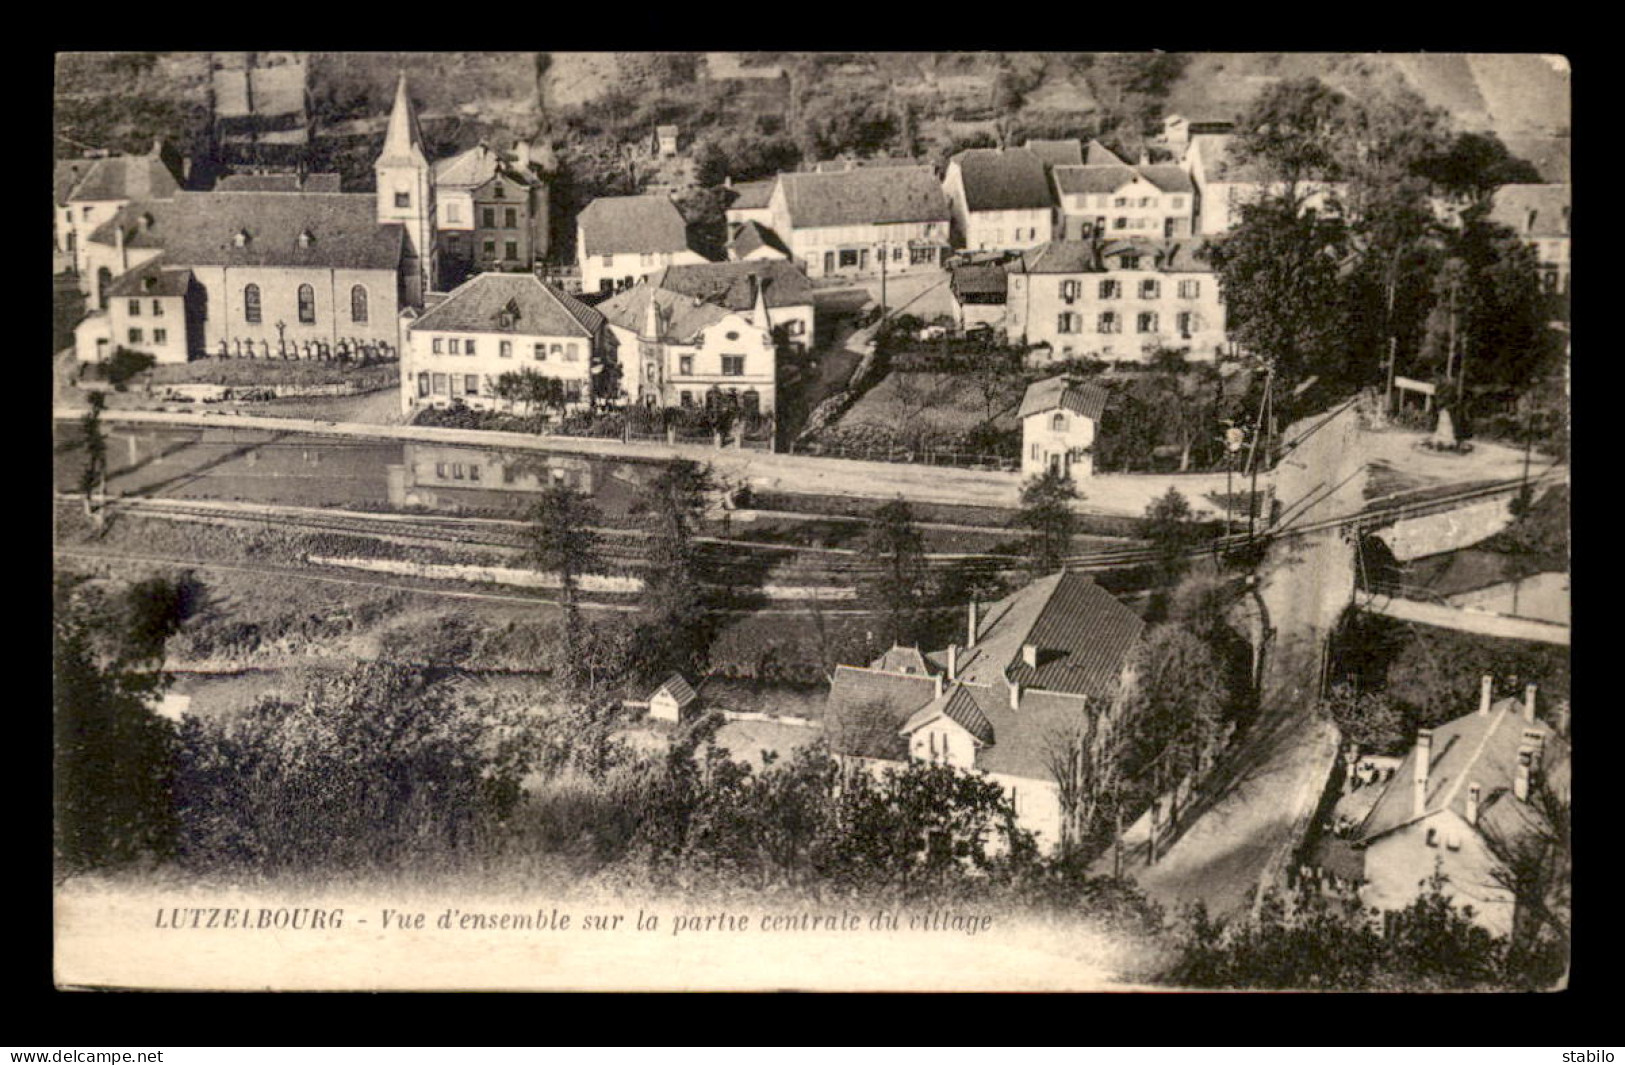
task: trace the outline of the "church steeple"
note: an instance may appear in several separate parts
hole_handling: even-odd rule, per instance
[[[409,302],[420,303],[424,294],[436,287],[438,274],[434,224],[435,202],[432,171],[420,125],[407,90],[406,77],[402,71],[380,155],[375,162],[377,218],[380,224],[400,224],[406,229],[409,262],[407,276]]]

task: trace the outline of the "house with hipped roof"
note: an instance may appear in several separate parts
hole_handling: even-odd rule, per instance
[[[1058,166],[1053,169],[1054,193],[1059,209],[1062,239],[1075,240],[1132,238],[1177,239],[1191,236],[1195,209],[1195,188],[1188,174],[1177,165],[1145,163],[1132,167],[1113,156],[1109,160],[1076,166]],[[1112,154],[1102,147],[1100,153]]]
[[[667,267],[704,263],[706,258],[690,248],[686,223],[670,197],[662,195],[598,197],[582,211],[577,220],[577,258],[584,292],[619,292],[631,287],[640,279]]]
[[[1049,472],[1071,479],[1090,477],[1093,472],[1093,454],[1097,429],[1108,400],[1108,393],[1097,384],[1074,380],[1063,376],[1035,382],[1025,391],[1018,415],[1022,428],[1022,475],[1025,480]]]
[[[743,261],[675,267],[663,270],[600,304],[629,375],[635,365],[637,374],[624,382],[629,398],[646,406],[691,408],[724,405],[751,414],[770,414],[776,407],[778,333],[791,346],[810,342],[814,329],[812,286],[792,263],[781,261]]]
[[[402,76],[376,167],[376,193],[343,193],[307,179],[298,188],[231,185],[208,192],[178,191],[156,159],[124,160],[119,183],[101,168],[90,171],[73,195],[99,205],[112,205],[144,183],[149,193],[125,200],[82,240],[83,277],[99,308],[78,333],[80,359],[99,360],[120,345],[161,355],[183,348],[188,356],[279,358],[394,357],[402,344],[402,309],[419,305],[434,279],[433,194],[429,163]],[[158,317],[148,285],[184,290],[184,314]],[[125,274],[160,262],[163,276],[145,274],[125,280]],[[184,344],[176,348],[174,331],[184,329]],[[130,174],[147,175],[132,185]],[[151,343],[160,330],[164,342]]]
[[[1117,240],[1100,241],[1057,241],[1026,253],[1004,266],[1007,277],[1005,324],[1008,335],[1040,348],[1028,361],[1094,358],[1110,361],[1144,361],[1159,349],[1183,350],[1191,360],[1212,361],[1228,353],[1225,310],[1216,274],[1195,241]]]
[[[780,174],[770,200],[771,229],[790,251],[793,260],[810,278],[877,276],[883,271],[896,274],[938,269],[950,249],[951,209],[941,186],[929,167],[909,164],[890,166],[869,165],[843,170]]]
[[[613,399],[620,392],[613,344],[603,314],[531,274],[492,273],[478,274],[443,297],[436,293],[422,313],[409,321],[401,369],[401,411],[407,415],[426,407],[447,407],[457,403],[481,409],[514,410],[514,401],[498,396],[498,382],[504,374],[530,370],[562,383],[564,410],[587,408],[598,398]]]
[[[953,239],[956,246],[971,251],[1004,250],[1025,250],[1051,241],[1056,206],[1047,163],[1038,153],[1025,149],[969,149],[950,158],[942,185],[952,209]]]
[[[965,643],[930,652],[897,646],[865,667],[840,665],[832,676],[825,717],[832,749],[845,765],[877,771],[907,760],[933,762],[983,774],[1003,787],[1013,802],[1019,824],[1037,834],[1041,846],[1051,850],[1060,844],[1063,809],[1051,762],[1069,734],[1109,701],[1145,625],[1140,618],[1086,575],[1064,572],[1047,576],[986,607],[970,606]]]
[[[1383,913],[1403,909],[1416,899],[1436,872],[1446,877],[1443,890],[1460,907],[1471,907],[1474,921],[1499,936],[1511,931],[1519,903],[1505,881],[1506,856],[1559,830],[1548,818],[1542,791],[1567,802],[1570,785],[1569,746],[1564,734],[1536,715],[1536,686],[1527,685],[1522,697],[1493,698],[1493,677],[1484,676],[1477,710],[1432,729],[1419,730],[1415,742],[1384,785],[1369,785],[1347,793],[1334,812],[1344,827],[1338,838],[1326,838],[1312,857],[1316,867],[1355,887],[1362,904]]]
[[[453,287],[473,273],[491,270],[529,269],[548,250],[548,185],[532,161],[532,145],[520,138],[509,153],[482,143],[433,164],[436,205],[436,229],[444,287]]]

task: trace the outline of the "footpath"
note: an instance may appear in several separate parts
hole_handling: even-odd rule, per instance
[[[1014,473],[793,455],[700,445],[557,436],[439,427],[374,425],[222,413],[197,414],[149,411],[106,411],[101,418],[109,424],[246,430],[279,434],[300,434],[366,440],[432,443],[573,454],[613,460],[656,462],[684,459],[711,464],[718,478],[729,485],[747,485],[756,490],[883,500],[900,497],[911,502],[1012,508],[1018,505],[1021,477]],[[1204,496],[1224,492],[1224,474],[1146,475],[1098,475],[1083,483],[1077,511],[1142,517],[1150,501],[1176,486],[1200,514],[1223,516],[1222,508]],[[77,420],[84,412],[59,405],[53,413],[58,420]]]

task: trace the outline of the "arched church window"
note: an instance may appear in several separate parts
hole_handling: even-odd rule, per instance
[[[310,324],[316,321],[315,310],[314,290],[311,285],[305,284],[299,287],[297,296],[298,304],[298,318],[301,323]]]

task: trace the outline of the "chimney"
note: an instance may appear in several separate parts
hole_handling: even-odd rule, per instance
[[[1536,721],[1536,704],[1537,684],[1531,683],[1525,687],[1524,704],[1524,716],[1527,721],[1532,722]]]
[[[934,698],[941,698],[944,688],[944,679],[942,674],[936,674],[933,676],[935,692]]]
[[[1522,746],[1519,751],[1514,780],[1514,794],[1516,799],[1521,802],[1527,802],[1529,797],[1531,770],[1533,751],[1527,746]]]
[[[978,632],[978,605],[973,599],[969,605],[967,649],[973,648],[976,644]]]
[[[1019,705],[1021,690],[1021,685],[1017,682],[1009,682],[1009,709],[1013,712],[1019,710]]]
[[[958,669],[958,645],[950,644],[947,649],[947,679],[951,682],[957,681]]]
[[[1469,784],[1465,815],[1467,823],[1471,826],[1476,827],[1480,808],[1481,792],[1481,785],[1475,781]]]
[[[1024,643],[1022,649],[1022,657],[1024,664],[1030,668],[1035,669],[1038,667],[1039,648],[1034,644],[1028,643]]]
[[[1431,759],[1432,729],[1420,729],[1417,735],[1414,757],[1414,793],[1413,816],[1420,816],[1426,811],[1426,792],[1428,783]]]
[[[521,139],[515,145],[516,160],[520,168],[528,175],[530,171],[531,161],[531,147],[528,141]]]
[[[152,143],[151,153],[152,157],[157,158],[161,156],[163,148],[163,141],[161,137],[155,137]]]
[[[1487,716],[1490,712],[1493,692],[1493,678],[1491,674],[1484,674],[1481,678],[1481,690],[1478,714]]]

